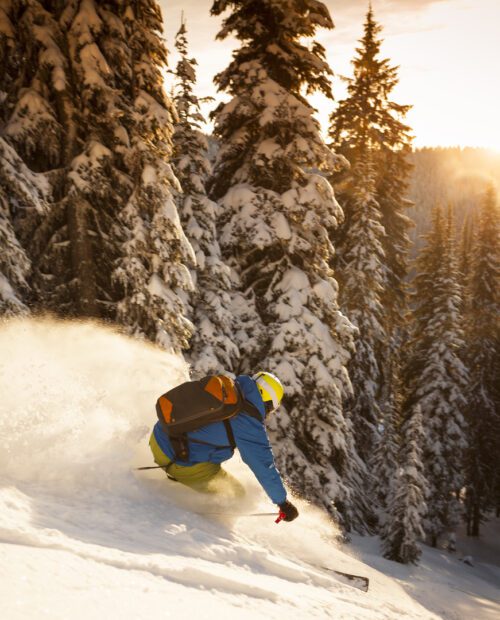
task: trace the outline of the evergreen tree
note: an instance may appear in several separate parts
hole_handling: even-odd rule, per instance
[[[177,183],[166,161],[170,155],[173,110],[164,94],[161,71],[167,53],[160,38],[161,15],[154,0],[99,3],[94,0],[74,0],[64,3],[48,3],[14,0],[6,5],[4,15],[11,27],[0,32],[0,49],[9,59],[1,70],[1,90],[5,91],[2,131],[29,169],[44,174],[50,186],[50,202],[45,212],[30,211],[14,223],[34,265],[32,281],[38,306],[66,314],[89,315],[122,320],[130,329],[177,349],[185,343],[189,330],[183,317],[182,291],[190,286],[189,275],[183,264],[190,252],[182,232],[170,190]]]
[[[446,220],[440,208],[436,208],[433,217],[433,228],[417,261],[417,273],[414,284],[412,333],[405,369],[405,382],[406,396],[402,418],[407,419],[418,405],[422,413],[426,433],[423,454],[425,473],[429,485],[427,518],[424,526],[433,546],[437,544],[438,537],[447,530],[456,526],[459,514],[458,494],[463,485],[463,462],[467,443],[464,417],[465,391],[468,379],[468,374],[459,356],[463,343],[460,311],[461,303],[461,292],[454,248],[451,239],[451,225]]]
[[[183,225],[196,257],[196,268],[193,272],[195,288],[191,298],[192,318],[195,328],[188,354],[193,376],[202,376],[225,369],[236,372],[239,360],[239,350],[235,343],[232,313],[234,300],[232,277],[229,267],[223,263],[219,244],[216,235],[216,220],[219,214],[219,206],[208,198],[205,188],[206,181],[211,172],[211,166],[207,156],[208,145],[199,125],[204,122],[199,101],[194,92],[196,81],[196,60],[189,57],[186,25],[183,20],[174,43],[181,57],[176,68],[177,86],[174,99],[179,116],[174,135],[174,167],[183,191],[179,198],[180,203],[179,210]]]
[[[388,517],[381,534],[383,555],[388,559],[402,563],[417,563],[421,553],[418,543],[424,536],[422,522],[426,511],[425,496],[425,490],[427,483],[423,472],[422,455],[421,447],[424,442],[424,433],[422,423],[422,416],[418,404],[407,421],[403,431],[403,441],[400,459],[401,464],[389,489],[388,506]]]
[[[462,227],[459,251],[459,270],[462,283],[462,305],[461,309],[463,317],[467,317],[470,312],[471,303],[470,298],[471,265],[473,252],[475,231],[475,222],[472,214],[468,214]],[[464,341],[464,348],[462,354],[462,359],[467,366],[467,343]]]
[[[35,174],[29,171],[12,147],[0,137],[0,291],[0,315],[8,315],[25,314],[28,310],[30,291],[27,281],[31,268],[30,262],[16,235],[13,224],[14,215],[20,211],[29,209],[38,210],[42,212],[45,206],[45,194],[46,184]]]
[[[385,324],[389,338],[388,355],[398,358],[397,354],[405,337],[405,318],[407,311],[407,297],[406,282],[408,274],[408,257],[411,244],[409,232],[414,225],[412,221],[405,213],[413,204],[406,198],[412,166],[409,162],[410,145],[409,130],[404,126],[400,134],[395,136],[391,148],[381,148],[379,164],[379,179],[377,187],[376,198],[380,207],[381,223],[386,233],[382,240],[385,255],[386,285],[382,294],[382,302],[386,318]],[[383,388],[390,394],[390,384],[386,379]]]
[[[285,412],[274,418],[278,463],[293,488],[335,514],[335,501],[347,527],[364,528],[369,510],[359,487],[363,472],[353,446],[351,425],[343,413],[342,400],[351,390],[345,366],[352,346],[353,327],[339,311],[337,303],[337,286],[330,268],[333,250],[327,231],[334,228],[343,215],[325,178],[307,171],[316,167],[331,173],[342,161],[325,146],[311,106],[302,94],[318,90],[331,97],[328,66],[323,47],[316,42],[308,45],[305,39],[313,36],[318,27],[332,28],[332,21],[324,4],[315,0],[216,0],[211,13],[217,16],[230,9],[218,38],[233,34],[241,43],[227,69],[215,77],[217,85],[232,97],[215,111],[215,133],[221,144],[209,186],[211,195],[222,207],[220,243],[225,257],[241,278],[241,289],[255,305],[259,318],[253,329],[258,338],[244,363],[248,370],[264,368],[274,371],[286,384]]]
[[[381,294],[384,284],[384,253],[381,241],[385,233],[380,223],[379,206],[375,198],[375,178],[370,149],[367,145],[364,155],[354,164],[350,179],[352,185],[349,190],[350,231],[342,246],[342,264],[338,269],[340,284],[340,300],[342,308],[359,330],[355,352],[348,365],[349,373],[353,386],[353,395],[346,404],[353,423],[358,452],[367,464],[370,460],[378,441],[378,427],[381,421],[381,414],[378,401],[381,379],[380,355],[386,340],[384,325],[384,310],[381,303]]]
[[[388,59],[380,59],[381,27],[376,23],[370,5],[364,26],[364,33],[353,61],[354,77],[349,81],[347,98],[339,102],[337,109],[332,113],[329,134],[334,148],[351,162],[351,170],[334,175],[338,197],[346,215],[344,223],[333,235],[336,246],[336,266],[341,290],[345,293],[340,305],[349,304],[348,317],[352,317],[353,306],[359,302],[356,312],[373,315],[370,321],[379,323],[377,331],[368,333],[361,330],[360,340],[370,340],[378,369],[372,364],[372,374],[366,374],[367,380],[375,382],[372,388],[376,401],[371,405],[372,412],[364,408],[365,422],[360,425],[360,430],[367,424],[373,428],[375,408],[380,405],[383,409],[394,399],[390,368],[393,362],[397,364],[403,336],[402,332],[406,307],[405,281],[407,273],[407,258],[410,242],[408,234],[411,222],[404,212],[411,203],[405,198],[408,186],[408,178],[411,167],[408,158],[411,148],[410,128],[402,122],[410,106],[397,104],[388,98],[398,82],[397,67],[393,67]],[[358,215],[359,205],[354,194],[363,190],[365,178],[356,179],[358,167],[366,158],[367,151],[371,153],[372,167],[371,190],[373,203],[371,219],[376,226],[372,226],[371,256],[366,252],[365,258],[372,271],[379,275],[365,304],[361,295],[355,301],[356,292],[345,286],[344,272],[348,255],[357,244],[362,248],[364,241],[359,235]],[[364,458],[370,453],[377,438],[373,432],[363,439],[361,448]],[[356,372],[362,376],[369,369],[361,368]],[[378,308],[381,303],[383,307],[383,321]],[[349,368],[353,374],[355,364],[354,360]]]
[[[399,393],[397,377],[393,373],[392,380],[395,388],[391,396],[391,400],[387,401],[383,413],[383,417],[382,424],[383,428],[376,446],[372,460],[374,477],[374,496],[378,504],[386,511],[388,507],[388,498],[392,491],[392,484],[399,467],[399,455],[401,443],[400,434],[400,410],[401,404],[395,396]],[[394,366],[392,370],[394,373]]]
[[[29,288],[26,280],[31,267],[30,262],[20,243],[13,225],[13,217],[16,212],[32,205],[32,201],[38,192],[31,193],[28,179],[29,173],[12,147],[1,136],[0,141],[0,316],[24,313],[28,310],[25,303]],[[14,23],[10,20],[4,5],[0,3],[0,128],[4,127],[7,108],[5,103],[8,98],[8,86],[16,77],[19,56],[16,52]]]
[[[471,261],[474,241],[474,219],[472,214],[468,214],[465,219],[462,227],[460,244],[459,265],[460,272],[463,279],[464,287],[466,287],[470,276]]]
[[[477,235],[474,243],[470,271],[466,336],[466,358],[470,373],[470,381],[467,392],[467,418],[470,430],[466,469],[466,506],[467,530],[469,535],[479,536],[480,522],[489,510],[500,507],[500,390],[498,384],[500,373],[500,331],[498,318],[500,314],[500,260],[499,211],[494,188],[490,187],[486,193],[480,209],[477,226]]]
[[[143,334],[167,348],[176,351],[186,347],[192,331],[192,325],[187,319],[187,294],[194,287],[187,266],[194,261],[193,251],[183,232],[173,195],[179,184],[168,162],[172,155],[172,124],[176,117],[175,109],[165,94],[161,69],[166,65],[167,53],[160,35],[162,28],[161,13],[156,0],[128,0],[121,9],[128,55],[125,87],[128,95],[127,134],[131,146],[125,157],[134,185],[119,216],[119,225],[124,232],[122,256],[116,261],[113,279],[121,284],[124,294],[118,305],[118,319],[134,333]]]
[[[388,99],[398,83],[398,66],[391,66],[389,59],[379,59],[382,40],[379,35],[382,29],[374,20],[373,10],[370,6],[366,16],[364,34],[356,51],[358,55],[353,59],[354,75],[348,86],[348,97],[340,102],[336,110],[332,113],[329,134],[336,151],[344,155],[353,164],[363,157],[367,146],[373,150],[376,167],[376,196],[381,216],[381,223],[387,233],[382,240],[386,257],[384,263],[386,270],[387,284],[384,294],[384,307],[390,324],[400,326],[404,321],[403,316],[406,312],[405,289],[404,283],[407,272],[407,256],[410,243],[408,232],[413,223],[404,213],[411,204],[406,198],[411,167],[408,156],[411,151],[411,141],[410,128],[402,121],[412,106],[399,104]],[[349,233],[350,211],[344,205],[349,199],[340,188],[338,193],[340,201],[346,212],[346,219],[337,236],[340,240]],[[342,243],[336,248],[341,258]]]

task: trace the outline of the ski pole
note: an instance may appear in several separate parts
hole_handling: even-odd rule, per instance
[[[167,465],[163,465],[165,466],[156,465],[158,466],[151,466],[141,467],[135,468],[136,471],[147,470],[155,469],[160,468],[164,469],[169,466]]]
[[[249,514],[241,513],[236,513],[214,512],[198,512],[195,514],[204,515],[213,515],[226,516],[249,517],[257,517],[272,516],[276,516],[276,512],[263,513],[265,512],[259,513],[247,513]]]

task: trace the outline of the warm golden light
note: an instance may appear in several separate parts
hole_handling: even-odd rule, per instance
[[[500,60],[500,38],[497,33],[500,20],[500,0],[419,0],[404,2],[385,2],[373,0],[376,20],[383,25],[383,55],[399,66],[400,82],[394,93],[394,101],[414,105],[408,116],[408,122],[413,128],[416,146],[476,146],[500,150],[500,123],[498,109],[500,101],[500,81],[497,76]],[[229,64],[234,41],[214,42],[221,20],[209,16],[212,0],[165,0],[161,3],[164,11],[169,49],[173,51],[173,42],[183,9],[187,19],[191,53],[199,62],[199,96],[215,95],[212,77]],[[367,5],[366,0],[353,0],[348,3],[325,0],[337,27],[332,31],[320,31],[318,39],[326,48],[329,62],[335,73],[334,93],[337,100],[345,95],[345,87],[339,77],[351,75],[350,63],[361,32]],[[329,116],[335,104],[317,95],[310,99],[318,111],[318,116],[325,131]],[[171,60],[174,65],[176,58],[172,52]]]

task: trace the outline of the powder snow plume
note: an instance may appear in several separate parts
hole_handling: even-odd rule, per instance
[[[88,322],[59,322],[47,320],[14,320],[4,323],[0,328],[0,440],[2,447],[0,454],[0,470],[4,476],[16,480],[77,484],[101,487],[125,475],[138,445],[150,430],[154,414],[154,398],[174,385],[186,379],[188,370],[182,360],[146,343],[126,337],[110,329]]]
[[[320,511],[297,499],[300,517],[291,524],[275,524],[273,516],[248,516],[256,513],[276,511],[248,468],[236,457],[224,466],[245,485],[245,499],[232,497],[229,488],[211,496],[201,495],[166,479],[163,471],[136,472],[136,466],[153,464],[147,442],[156,417],[154,405],[158,395],[189,377],[184,360],[98,323],[41,319],[5,320],[0,326],[0,606],[2,620],[19,620],[44,617],[54,620],[83,620],[116,617],[127,619],[202,614],[205,620],[279,618],[335,618],[341,620],[434,620],[439,617],[418,603],[399,583],[348,554],[338,541],[338,530]],[[368,594],[353,587],[323,566],[371,577]]]

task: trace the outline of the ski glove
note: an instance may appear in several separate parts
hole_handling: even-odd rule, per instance
[[[297,518],[299,513],[296,507],[290,502],[287,500],[279,505],[280,511],[284,514],[283,521],[290,522]]]

